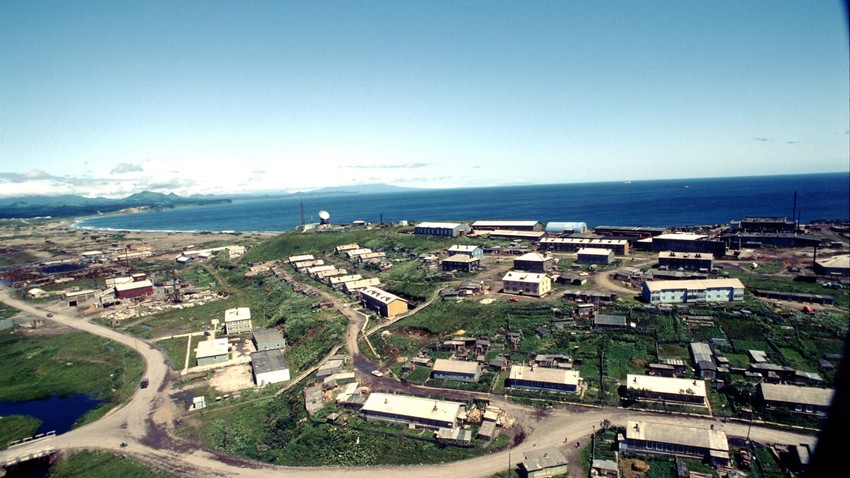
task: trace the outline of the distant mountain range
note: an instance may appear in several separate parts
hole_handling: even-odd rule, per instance
[[[0,218],[5,219],[13,218],[54,217],[67,217],[98,214],[118,211],[124,209],[137,207],[156,208],[171,208],[179,206],[231,203],[231,199],[222,197],[195,195],[188,197],[182,197],[173,193],[167,194],[145,191],[119,199],[101,198],[103,197],[89,198],[75,195],[10,197],[0,199]]]

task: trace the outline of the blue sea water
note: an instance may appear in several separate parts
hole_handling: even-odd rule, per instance
[[[123,230],[194,231],[232,231],[241,232],[290,230],[301,223],[299,202],[303,201],[307,223],[318,222],[319,210],[330,211],[332,223],[343,224],[358,220],[376,223],[383,217],[384,222],[408,221],[497,220],[581,221],[591,227],[601,225],[630,226],[678,226],[720,224],[748,216],[765,216],[792,217],[795,190],[797,194],[797,209],[803,223],[816,219],[847,219],[850,215],[850,173],[619,182],[408,191],[376,194],[316,195],[294,195],[272,198],[234,200],[231,204],[188,207],[148,213],[106,216],[82,220],[78,227]]]

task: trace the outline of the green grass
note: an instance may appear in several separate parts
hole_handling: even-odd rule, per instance
[[[605,353],[605,359],[606,373],[609,377],[624,380],[629,373],[636,374],[643,374],[647,363],[655,361],[654,353],[647,350],[647,347],[652,345],[645,340],[636,339],[635,341],[626,342],[618,340],[611,341],[606,348]]]
[[[75,453],[52,467],[50,471],[50,478],[105,478],[124,477],[147,478],[169,478],[175,475],[151,468],[134,460],[107,452],[100,452],[84,451]]]
[[[35,417],[19,415],[0,416],[0,450],[6,449],[9,443],[13,441],[34,436],[42,422]]]
[[[157,342],[158,346],[161,347],[168,357],[174,370],[180,370],[184,368],[186,357],[188,337],[180,337],[178,338],[162,340]],[[206,339],[206,337],[200,336],[192,336],[192,346],[190,352],[190,358],[189,367],[194,366],[194,354],[193,350],[197,347],[197,342]]]
[[[19,312],[18,309],[16,309],[3,303],[0,303],[0,320],[6,319],[15,315]]]
[[[104,339],[79,332],[50,336],[22,336],[6,332],[0,335],[0,401],[24,401],[46,398],[54,395],[85,394],[107,402],[84,415],[79,424],[86,423],[97,419],[114,406],[124,401],[132,395],[144,370],[144,363],[136,353],[129,349]]]

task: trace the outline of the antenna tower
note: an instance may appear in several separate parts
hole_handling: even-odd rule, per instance
[[[300,203],[300,211],[301,225],[302,231],[304,230],[306,223],[305,219],[304,210],[303,199]]]

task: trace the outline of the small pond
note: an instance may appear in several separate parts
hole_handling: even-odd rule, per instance
[[[26,415],[35,417],[43,422],[37,433],[43,433],[55,430],[57,434],[67,432],[82,415],[100,405],[104,401],[95,399],[83,394],[62,396],[53,396],[47,399],[18,402],[0,402],[0,416],[17,415]]]

